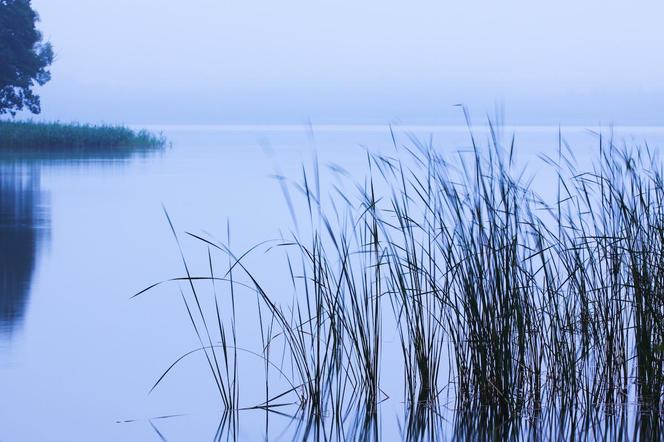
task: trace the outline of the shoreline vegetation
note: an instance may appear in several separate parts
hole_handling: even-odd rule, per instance
[[[251,350],[264,364],[265,397],[258,407],[268,410],[290,403],[306,416],[318,416],[315,425],[334,427],[356,409],[366,421],[377,422],[380,403],[392,396],[404,402],[404,437],[410,440],[436,438],[444,406],[453,408],[457,416],[475,412],[505,422],[540,416],[548,410],[576,420],[579,413],[618,417],[629,403],[638,411],[640,430],[649,437],[659,435],[664,391],[664,178],[662,158],[647,145],[630,148],[601,137],[594,167],[578,171],[573,152],[561,137],[557,153],[543,159],[554,176],[553,196],[542,196],[532,189],[527,166],[517,166],[514,144],[502,145],[493,131],[489,145],[480,147],[471,133],[472,148],[463,159],[447,157],[427,143],[397,146],[391,155],[368,154],[366,177],[347,178],[347,191],[338,185],[325,191],[316,165],[284,192],[289,206],[298,194],[307,209],[291,234],[245,251],[232,251],[229,245],[213,238],[189,233],[180,239],[170,222],[179,247],[185,237],[200,244],[207,264],[197,273],[183,253],[184,274],[171,280],[180,285],[188,316],[198,337],[197,347],[171,364],[153,388],[184,359],[203,353],[225,410],[239,410],[243,405],[240,393],[242,366],[237,349],[259,341]],[[279,251],[273,258],[291,270],[284,275],[293,294],[285,298],[251,267],[251,255]],[[385,385],[381,375],[386,364],[399,364],[404,383]],[[256,321],[256,337],[240,336],[235,325],[238,318]],[[240,306],[241,293],[252,295],[259,305],[252,311]],[[286,378],[287,388],[270,387],[274,380]],[[573,424],[558,431],[584,431]]]
[[[126,149],[157,148],[164,147],[167,142],[164,136],[160,134],[154,134],[145,130],[133,130],[127,127],[119,125],[97,125],[74,123],[19,121],[6,121],[0,121],[0,150],[76,152],[91,152],[102,149],[115,149],[122,150]]]

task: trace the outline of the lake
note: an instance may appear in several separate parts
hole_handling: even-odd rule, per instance
[[[203,354],[185,359],[148,395],[150,388],[175,359],[197,347],[197,339],[178,290],[179,283],[166,283],[130,300],[133,295],[156,282],[184,275],[183,263],[165,213],[169,214],[193,273],[209,274],[207,246],[184,232],[229,241],[238,254],[264,240],[287,237],[306,216],[306,202],[293,193],[292,212],[281,188],[290,179],[300,183],[303,169],[312,172],[315,160],[320,166],[322,196],[331,193],[340,169],[361,183],[367,173],[366,151],[393,152],[394,138],[387,126],[173,126],[150,128],[164,133],[173,145],[161,152],[126,155],[102,154],[90,159],[4,153],[0,161],[0,395],[0,440],[109,440],[208,440],[216,438],[288,440],[301,436],[303,423],[287,408],[271,414],[261,410],[241,411],[231,426],[222,417],[220,400]],[[529,163],[535,186],[544,194],[551,191],[549,172],[540,172],[540,153],[555,156],[558,146],[558,127],[504,127],[506,145],[515,133],[515,151],[520,160]],[[382,373],[381,385],[390,398],[381,403],[376,427],[383,440],[401,440],[403,375],[397,364]],[[397,144],[412,145],[411,137],[431,142],[445,152],[468,151],[471,142],[466,127],[394,127]],[[242,356],[240,406],[261,404],[263,361],[247,353]],[[256,296],[238,293],[238,336],[244,346],[260,352],[254,309]],[[282,260],[260,251],[248,263],[277,292],[289,293]],[[597,155],[597,135],[583,127],[560,129],[582,165],[589,165]],[[613,128],[617,140],[661,146],[664,142],[664,128]],[[443,439],[470,437],[450,412],[441,428]],[[387,355],[399,339],[394,333],[385,333]],[[631,434],[638,417],[628,416],[624,432]],[[480,145],[488,138],[487,129],[476,129]],[[221,269],[229,260],[219,255],[214,261]],[[288,387],[274,385],[275,394]],[[604,422],[598,426],[620,432]]]

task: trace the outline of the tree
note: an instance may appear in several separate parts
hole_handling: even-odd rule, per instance
[[[12,115],[25,108],[36,114],[41,111],[39,96],[34,93],[32,89],[34,85],[42,85],[49,81],[51,76],[48,68],[53,60],[53,52],[51,44],[42,40],[42,35],[36,28],[36,24],[39,20],[38,14],[32,9],[30,0],[0,0],[0,115],[8,113]]]

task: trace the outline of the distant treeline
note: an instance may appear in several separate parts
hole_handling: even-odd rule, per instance
[[[56,122],[48,123],[5,121],[0,121],[0,149],[68,150],[73,150],[77,151],[104,148],[162,147],[166,142],[164,137],[144,130],[136,131],[123,126],[100,125],[76,124],[67,124]]]

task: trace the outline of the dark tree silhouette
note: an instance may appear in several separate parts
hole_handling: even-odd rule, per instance
[[[36,12],[32,9],[30,0],[0,0],[0,114],[10,113],[12,115],[25,108],[34,113],[39,113],[41,109],[39,96],[34,93],[32,89],[35,84],[42,85],[50,80],[50,73],[47,68],[53,62],[53,51],[49,42],[43,42],[41,33],[37,30],[35,25],[39,18]]]

